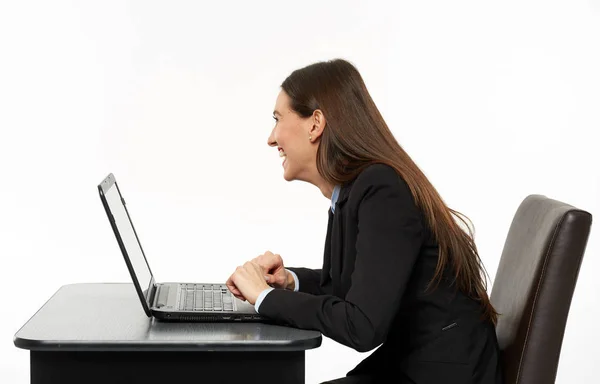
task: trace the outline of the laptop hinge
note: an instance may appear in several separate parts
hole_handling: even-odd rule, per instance
[[[155,306],[156,293],[158,289],[158,284],[154,283],[152,286],[149,299],[150,306],[151,308]]]

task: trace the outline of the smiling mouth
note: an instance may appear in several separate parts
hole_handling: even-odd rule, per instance
[[[282,166],[286,163],[287,157],[287,156],[281,147],[280,149],[279,147],[279,157],[283,158]]]

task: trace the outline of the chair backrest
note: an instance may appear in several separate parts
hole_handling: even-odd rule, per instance
[[[522,201],[515,214],[507,236],[490,296],[491,303],[499,313],[496,331],[501,351],[506,384],[554,384],[568,314],[580,267],[591,227],[592,217],[590,213],[542,195],[529,195]]]

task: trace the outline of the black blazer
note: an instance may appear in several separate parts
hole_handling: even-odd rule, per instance
[[[334,215],[330,210],[322,269],[291,268],[299,278],[299,292],[277,289],[270,292],[261,303],[260,313],[281,322],[298,328],[318,330],[325,336],[360,352],[365,352],[379,347],[347,375],[365,375],[370,382],[391,373],[394,383],[449,383],[498,384],[502,382],[495,330],[491,322],[481,320],[481,310],[479,304],[453,288],[448,277],[443,279],[435,291],[426,293],[425,289],[434,274],[438,258],[438,247],[425,223],[425,218],[415,204],[407,184],[390,166],[377,164],[368,167],[354,180],[342,186]]]

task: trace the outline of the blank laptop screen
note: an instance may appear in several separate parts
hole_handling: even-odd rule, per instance
[[[132,223],[124,205],[115,182],[109,189],[104,192],[105,197],[123,243],[126,251],[134,270],[135,277],[144,293],[144,295],[148,300],[148,291],[151,281],[152,275],[139,242],[134,231]]]

